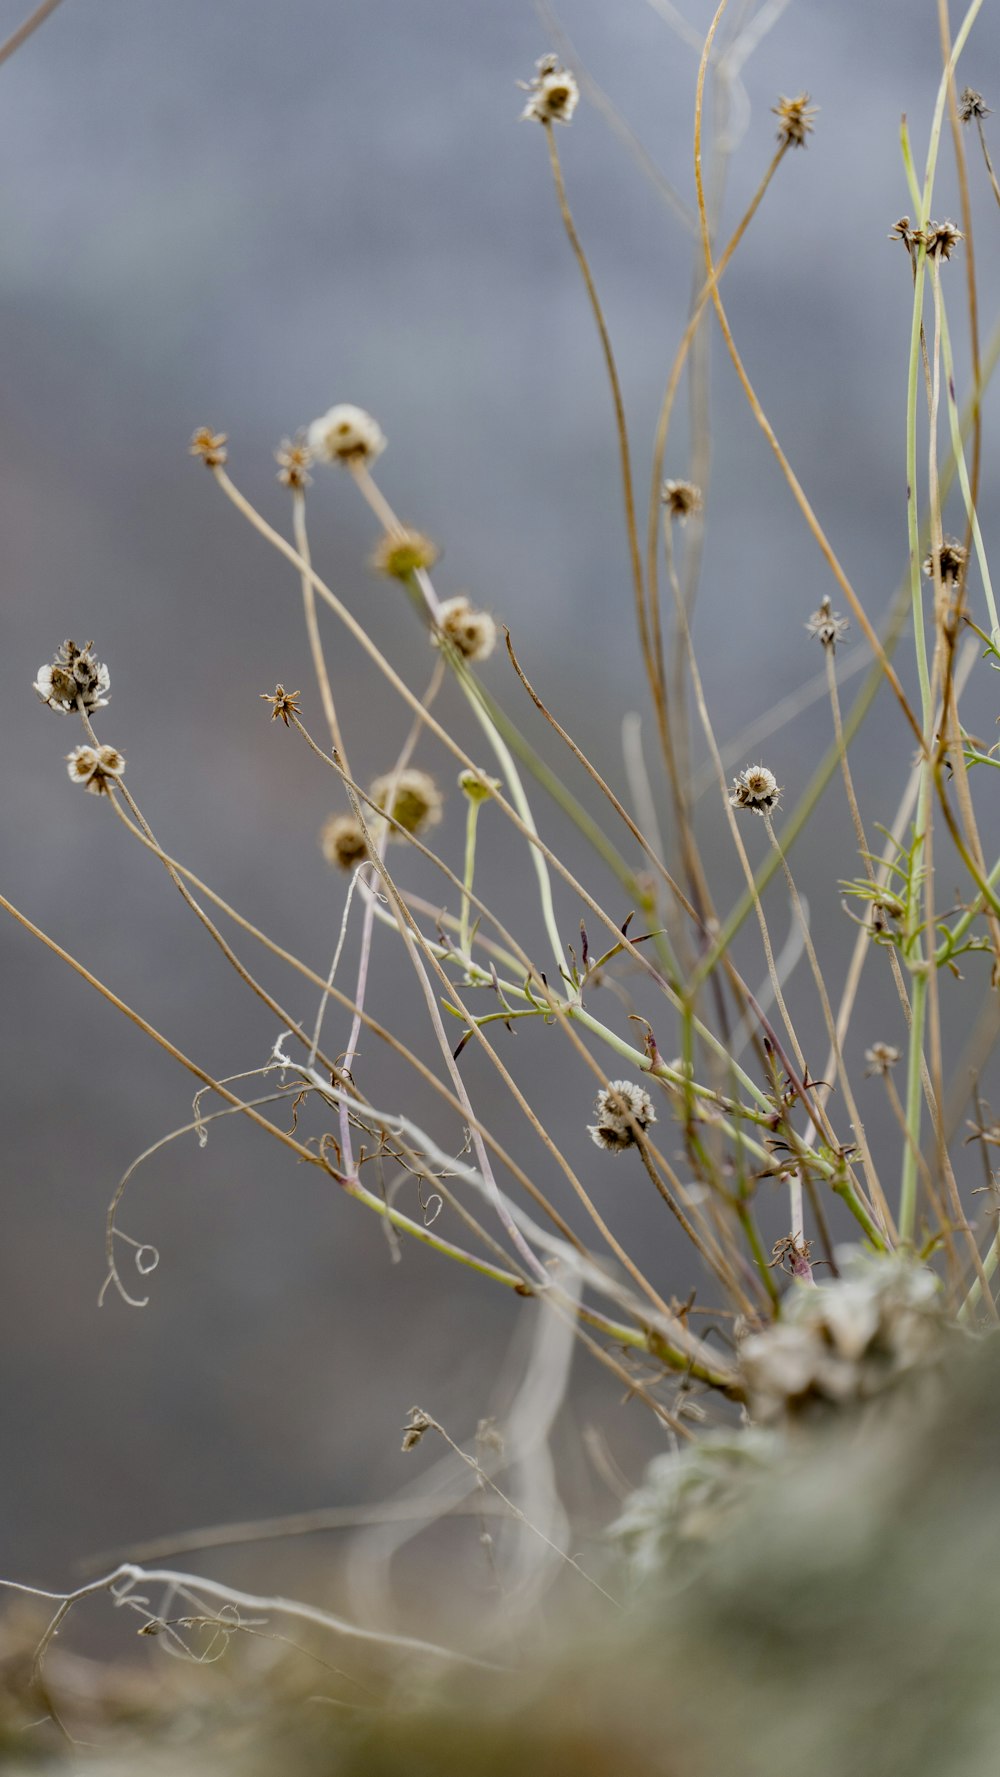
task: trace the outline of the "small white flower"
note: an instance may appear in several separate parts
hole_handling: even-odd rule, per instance
[[[746,767],[735,779],[729,801],[734,808],[747,809],[761,815],[777,807],[781,792],[774,774],[766,767],[758,764]]]
[[[684,524],[689,516],[700,513],[703,507],[703,496],[699,487],[689,481],[668,479],[663,482],[661,490],[661,501],[671,517]]]
[[[37,678],[33,683],[33,687],[40,699],[52,708],[67,712],[75,708],[76,687],[71,675],[61,668],[48,664],[40,667]]]
[[[536,71],[531,81],[518,83],[530,96],[521,114],[521,120],[532,119],[546,124],[554,122],[569,124],[579,100],[579,87],[573,74],[560,64],[556,56],[549,54],[536,62]]]
[[[464,658],[473,662],[479,662],[489,657],[495,647],[497,636],[496,624],[488,613],[474,608],[467,597],[460,595],[441,603],[436,617],[439,630]]]
[[[68,714],[81,706],[88,716],[107,705],[110,688],[110,675],[106,665],[97,661],[92,652],[92,644],[88,643],[81,649],[71,640],[66,640],[57,651],[55,660],[42,666],[33,685],[37,695],[51,708]]]
[[[621,1152],[636,1143],[636,1127],[643,1132],[657,1119],[649,1093],[638,1084],[625,1080],[613,1081],[598,1093],[595,1107],[598,1121],[595,1126],[588,1126],[588,1132],[596,1145],[608,1151]]]
[[[67,756],[68,773],[72,782],[83,784],[88,791],[99,794],[109,793],[116,781],[122,777],[125,767],[125,759],[117,749],[106,745],[95,748],[88,745],[80,745]]]
[[[847,633],[850,624],[840,614],[833,612],[829,596],[825,595],[816,611],[811,616],[805,626],[810,637],[818,639],[823,647],[834,650]]]
[[[370,414],[356,406],[344,403],[331,407],[326,414],[311,423],[307,433],[307,444],[314,458],[344,465],[366,465],[374,462],[386,447],[387,441],[378,424]]]
[[[866,1076],[877,1075],[886,1076],[897,1065],[901,1058],[901,1051],[895,1046],[879,1040],[865,1050]]]

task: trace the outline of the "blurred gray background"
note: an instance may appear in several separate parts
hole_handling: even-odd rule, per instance
[[[399,512],[442,542],[441,593],[469,589],[509,624],[522,658],[560,716],[623,791],[620,715],[646,706],[633,626],[608,395],[589,311],[557,217],[542,131],[518,120],[520,79],[550,43],[530,0],[68,0],[0,74],[0,464],[4,642],[2,891],[208,1069],[222,1075],[261,1064],[274,1036],[156,865],[64,771],[76,726],[37,705],[30,682],[62,637],[94,638],[114,686],[99,732],[127,753],[130,785],[162,842],[316,968],[326,969],[345,893],[315,845],[333,781],[258,701],[277,679],[304,688],[304,713],[321,733],[294,577],[223,499],[186,447],[198,424],[228,431],[233,476],[279,527],[289,516],[272,449],[337,399],[363,403],[389,435],[379,479]],[[504,1398],[497,1381],[533,1310],[418,1250],[393,1267],[379,1225],[232,1119],[163,1151],[139,1175],[121,1221],[163,1254],[145,1311],[98,1303],[106,1200],[134,1155],[191,1115],[187,1076],[10,920],[0,925],[3,990],[0,1572],[60,1586],[82,1553],[193,1524],[382,1497],[406,1479],[397,1430],[417,1399],[462,1438]],[[883,614],[905,565],[904,422],[911,283],[904,253],[885,236],[908,202],[896,140],[907,111],[921,160],[940,66],[934,0],[802,0],[762,10],[733,3],[734,21],[772,23],[744,70],[747,105],[722,214],[733,226],[774,149],[774,99],[807,88],[822,109],[807,153],[788,155],[726,283],[732,323],[766,409],[870,611]],[[696,640],[721,739],[736,735],[822,666],[801,626],[830,582],[712,336],[713,461]],[[690,295],[693,239],[596,108],[585,100],[558,146],[617,346],[644,498],[654,417]],[[688,207],[694,205],[691,148],[696,52],[653,0],[564,0],[559,17],[577,55]],[[622,1237],[638,1242],[664,1288],[703,1282],[633,1178],[608,1166],[586,1140],[592,1083],[566,1066],[557,1031],[520,1031],[506,1051]],[[431,664],[408,610],[365,566],[377,531],[346,477],[318,470],[309,503],[317,563],[419,689]],[[598,1420],[631,1477],[656,1439],[646,1416],[583,1356],[559,1438],[580,1504],[606,1516],[613,1503],[583,1457],[582,1429]],[[835,786],[794,858],[836,982],[854,932],[840,913],[836,878],[854,873],[850,831]],[[365,774],[387,769],[406,725],[355,648],[328,625],[331,665],[350,750]],[[868,820],[890,820],[912,743],[886,696],[879,696],[860,775]],[[822,702],[758,747],[793,797],[829,739]],[[487,821],[483,850],[501,903],[542,953],[530,878],[523,856]],[[384,939],[370,1002],[430,1059],[432,1043],[391,938]],[[1000,102],[1000,17],[985,5],[961,74]],[[433,1118],[419,1089],[367,1045],[357,1072],[370,1096]],[[985,332],[992,323],[998,213],[972,159]],[[472,1049],[462,1064],[510,1142],[558,1197],[549,1164],[515,1126]],[[882,973],[862,1003],[853,1050],[901,1035]],[[717,807],[707,803],[703,823],[720,906],[740,888]],[[486,678],[559,764],[498,655]],[[291,1556],[231,1555],[223,1569],[249,1581]],[[689,467],[683,400],[675,420],[668,474]],[[996,491],[988,428],[983,510],[988,543]],[[679,0],[694,37],[712,17],[708,0]],[[312,998],[285,978],[284,1001],[308,1023]],[[24,0],[1,0],[0,35],[19,23]],[[941,168],[939,213],[956,212],[950,168]],[[444,841],[457,860],[462,812],[452,807]],[[563,895],[559,912],[571,941],[582,911]],[[763,964],[751,934],[740,957],[755,980]],[[863,1107],[878,1128],[878,1083],[865,1082]],[[961,266],[947,274],[960,332]],[[814,1018],[808,983],[795,977],[796,1004]],[[329,1047],[342,1048],[347,1026],[329,1016]],[[427,745],[419,761],[453,775]],[[619,918],[618,889],[595,877]]]

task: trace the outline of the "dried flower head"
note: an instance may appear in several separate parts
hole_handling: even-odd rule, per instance
[[[991,114],[990,108],[986,106],[982,94],[967,86],[960,95],[959,102],[959,115],[962,121],[967,123],[975,119],[981,119]]]
[[[689,516],[702,512],[703,496],[700,488],[689,481],[666,479],[661,488],[661,501],[670,516],[683,524]]]
[[[308,445],[314,459],[349,466],[367,465],[375,461],[384,450],[387,442],[378,424],[369,413],[352,404],[339,404],[330,408],[327,413],[310,424],[307,435]]]
[[[488,776],[481,771],[466,769],[459,774],[458,781],[459,787],[470,802],[481,803],[500,791],[502,787],[501,780]]]
[[[657,1119],[649,1093],[638,1084],[625,1080],[615,1080],[598,1092],[596,1106],[597,1124],[588,1127],[588,1132],[595,1144],[605,1150],[618,1153],[637,1143],[637,1130],[643,1132]]]
[[[746,809],[762,816],[778,806],[781,792],[773,773],[763,765],[749,765],[735,778],[729,800],[733,808]]]
[[[840,1251],[842,1276],[818,1287],[796,1283],[782,1302],[782,1321],[743,1340],[738,1356],[754,1422],[764,1425],[796,1417],[856,1409],[912,1375],[920,1375],[946,1351],[939,1283],[932,1274],[907,1254],[864,1255]]]
[[[885,1076],[897,1065],[901,1058],[901,1051],[893,1045],[881,1041],[873,1043],[865,1052],[866,1076],[880,1075]]]
[[[73,782],[82,784],[92,793],[107,794],[115,787],[116,781],[122,777],[125,767],[125,758],[116,748],[106,745],[95,748],[89,745],[80,745],[67,756],[68,775]]]
[[[93,644],[88,641],[81,649],[71,640],[67,640],[58,648],[54,661],[41,667],[33,687],[40,698],[51,708],[67,713],[81,708],[88,716],[107,705],[110,688],[110,676],[107,666],[96,659],[92,652]]]
[[[903,215],[895,224],[888,237],[891,240],[900,240],[912,255],[919,238],[919,231],[915,231],[911,225],[911,218],[907,215]]]
[[[967,551],[959,541],[953,538],[946,538],[943,542],[938,555],[938,568],[941,579],[945,584],[957,582],[963,578],[967,561]],[[933,551],[925,559],[922,565],[924,574],[933,580],[935,569],[935,559]]]
[[[406,529],[385,533],[371,556],[371,565],[377,572],[405,582],[415,571],[433,567],[438,558],[439,552],[434,542],[417,530]]]
[[[923,244],[928,258],[948,260],[955,248],[965,237],[951,221],[940,223],[929,221],[926,226],[914,239]]]
[[[432,1426],[433,1422],[423,1410],[417,1407],[412,1407],[405,1426],[401,1449],[405,1453],[416,1447],[426,1433]]]
[[[307,473],[312,463],[312,453],[304,434],[299,432],[294,439],[285,438],[274,454],[279,466],[278,481],[293,490],[303,490],[311,484],[313,478]]]
[[[336,814],[329,817],[320,830],[319,840],[322,853],[329,864],[346,871],[352,870],[370,855],[360,821],[352,814]]]
[[[301,696],[301,691],[286,692],[282,684],[277,683],[274,694],[260,694],[262,700],[267,701],[271,706],[271,720],[280,719],[287,728],[292,719],[300,714],[300,706],[296,700]]]
[[[777,140],[785,147],[805,147],[807,135],[813,131],[813,120],[818,108],[811,105],[809,93],[804,92],[793,98],[780,97],[778,103],[771,111],[780,119]]]
[[[418,768],[408,767],[399,772],[392,772],[379,777],[371,786],[371,800],[384,812],[389,814],[406,833],[417,834],[441,819],[442,800],[439,790],[430,775]]]
[[[550,54],[541,58],[536,64],[535,74],[530,82],[517,82],[520,87],[530,95],[521,115],[521,120],[533,119],[546,124],[557,122],[569,124],[579,100],[579,87],[573,74],[561,65],[557,56]]]
[[[189,447],[189,454],[199,457],[210,470],[224,466],[227,460],[227,452],[225,448],[227,441],[227,434],[214,434],[209,427],[201,427],[193,434]]]
[[[474,662],[482,661],[489,657],[495,647],[497,636],[496,624],[489,614],[475,608],[467,597],[461,595],[440,603],[437,618],[438,634],[447,639],[464,659]]]
[[[837,643],[843,639],[849,627],[848,621],[832,610],[829,595],[824,595],[817,610],[813,613],[805,626],[809,635],[819,640],[822,646],[835,651]]]

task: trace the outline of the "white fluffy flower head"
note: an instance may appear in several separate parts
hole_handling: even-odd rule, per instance
[[[734,808],[747,809],[762,816],[777,807],[781,793],[774,774],[762,764],[749,765],[735,778],[729,800]]]
[[[81,708],[88,716],[107,705],[110,688],[110,676],[107,666],[96,659],[92,652],[93,644],[88,642],[81,649],[70,639],[58,648],[54,661],[41,666],[33,686],[37,694],[50,708],[69,713]]]
[[[532,119],[547,124],[554,122],[569,124],[579,99],[579,87],[573,74],[560,64],[557,57],[550,54],[540,59],[536,64],[535,73],[531,81],[517,83],[530,95],[521,115],[521,120]]]
[[[437,622],[441,635],[449,641],[463,658],[472,662],[482,661],[489,657],[495,647],[497,636],[495,620],[486,612],[476,609],[464,594],[441,602],[437,615]]]
[[[367,465],[375,461],[386,447],[386,439],[375,419],[364,410],[351,404],[343,403],[331,407],[326,414],[312,422],[307,433],[308,448],[314,459],[349,466]]]
[[[596,1145],[608,1151],[619,1153],[636,1143],[636,1130],[644,1131],[657,1119],[649,1093],[642,1086],[627,1080],[615,1080],[598,1092],[596,1103],[597,1124],[588,1127],[588,1132]]]
[[[125,768],[125,757],[114,747],[103,745],[97,748],[87,745],[80,745],[67,756],[67,768],[71,781],[81,784],[90,792],[98,794],[108,794],[122,776]]]

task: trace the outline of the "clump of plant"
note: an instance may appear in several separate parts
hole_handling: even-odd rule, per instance
[[[633,748],[627,801],[572,735],[572,711],[551,707],[488,598],[443,584],[437,545],[392,508],[381,473],[387,440],[375,416],[340,401],[278,448],[279,479],[290,497],[286,530],[270,525],[230,471],[227,435],[201,427],[189,447],[226,503],[274,551],[276,583],[300,601],[314,677],[309,688],[261,690],[279,744],[307,756],[324,786],[318,839],[339,903],[319,964],[282,949],[160,843],[108,720],[113,676],[88,645],[63,642],[34,680],[41,703],[81,726],[68,775],[100,798],[95,811],[159,861],[206,935],[275,1020],[274,1049],[230,1081],[214,1077],[131,1008],[121,1008],[199,1082],[188,1135],[235,1114],[324,1177],[345,1218],[357,1209],[525,1301],[543,1368],[581,1344],[661,1430],[665,1453],[620,1515],[618,1535],[643,1573],[667,1571],[727,1522],[745,1484],[816,1419],[845,1425],[938,1366],[953,1342],[996,1323],[997,1186],[988,1158],[1000,1135],[976,1093],[969,1143],[956,1133],[942,1041],[941,983],[965,969],[970,1000],[993,994],[1000,971],[1000,861],[991,854],[973,791],[999,759],[964,727],[959,705],[971,673],[1000,667],[1000,624],[976,506],[982,479],[980,399],[997,353],[979,346],[971,265],[972,198],[961,127],[975,121],[989,166],[980,95],[956,95],[956,69],[980,6],[974,2],[947,48],[921,178],[904,127],[903,164],[913,215],[895,224],[911,338],[906,400],[908,573],[888,610],[870,611],[842,565],[781,446],[740,354],[722,294],[740,245],[790,151],[807,147],[817,112],[806,93],[777,101],[777,147],[730,239],[716,238],[703,190],[704,93],[727,8],[721,1],[704,43],[695,93],[695,176],[701,283],[667,378],[647,471],[646,522],[613,344],[570,201],[555,126],[576,126],[581,87],[573,71],[546,54],[527,83],[523,119],[541,128],[562,226],[578,265],[609,387],[624,519],[623,579],[629,583],[646,679],[651,742]],[[764,755],[728,773],[691,640],[702,528],[713,520],[697,426],[687,462],[670,429],[685,374],[704,428],[704,341],[711,311],[743,395],[814,540],[826,589],[801,621],[820,653],[830,744],[821,772],[804,785],[776,730]],[[366,1631],[293,1601],[258,1598],[205,1578],[127,1561],[83,1587],[55,1595],[31,1676],[42,1698],[45,1651],[71,1607],[99,1591],[140,1615],[142,1632],[198,1658],[279,1619],[362,1640]],[[534,1522],[502,1481],[511,1458],[502,1427],[479,1426],[472,1453],[421,1409],[407,1425],[404,1448],[443,1438],[470,1493],[604,1610],[620,1607],[609,1572],[572,1554],[565,1521]],[[408,629],[406,674],[394,665],[314,562],[307,519],[312,500],[359,497],[375,521],[372,564]],[[828,785],[840,779],[857,851],[844,865],[843,916],[857,927],[847,978],[833,975],[793,874],[792,851]],[[876,691],[885,684],[916,751],[896,808],[871,807],[850,753]],[[373,686],[409,713],[405,744],[386,755],[382,720],[345,732],[331,635],[347,632],[365,658]],[[554,1139],[543,1069],[526,1078],[512,1039],[527,1020],[577,1062],[580,1150]],[[141,1309],[158,1257],[123,1209],[131,1167],[107,1210],[105,1293]],[[688,1243],[692,1291],[681,1301],[664,1286],[662,1253],[632,1250],[619,1232],[623,1197],[654,1191],[671,1235]],[[372,962],[384,949],[425,1015],[426,1042],[412,1048],[368,1010]],[[511,866],[532,873],[538,914],[515,931],[501,913],[503,883],[482,879],[480,823],[504,829]],[[764,902],[772,878],[784,882],[810,978],[808,1012],[794,1011]],[[727,831],[746,885],[735,907],[718,907],[697,836],[707,817]],[[931,219],[942,132],[952,115],[963,225]],[[548,837],[552,802],[618,889],[611,903]],[[316,996],[308,1027],[255,974],[256,946]],[[866,684],[845,712],[837,661],[851,623],[870,661]],[[506,1109],[490,1116],[467,1083],[472,1051],[491,1068]],[[863,971],[878,972],[884,997],[878,1028],[854,1029]],[[956,379],[951,325],[967,314],[974,382],[963,404]],[[870,1140],[856,1094],[865,1073],[885,1091],[885,1129]],[[384,1630],[379,1645],[433,1664],[452,1652]],[[736,964],[737,938],[754,922],[765,986]],[[504,1567],[490,1528],[482,1536],[497,1577],[497,1638],[506,1634]],[[410,1089],[387,1099],[379,1059],[390,1054],[408,1065]],[[407,885],[416,856],[437,874],[434,899]],[[527,1127],[535,1159],[527,1165],[505,1135],[512,1118]],[[696,820],[695,765],[709,773],[708,816]],[[566,771],[554,773],[538,743],[547,728]],[[343,979],[347,935],[357,936],[354,975]],[[948,498],[963,538],[945,536]],[[914,668],[902,664],[908,617]],[[944,905],[941,878],[962,884]]]

